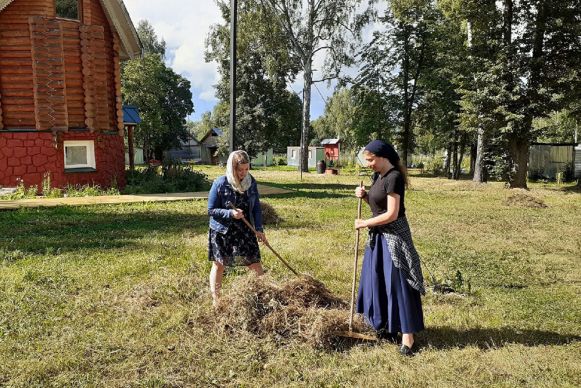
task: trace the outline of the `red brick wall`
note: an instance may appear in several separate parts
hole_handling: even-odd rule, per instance
[[[63,187],[69,184],[96,184],[102,187],[110,187],[114,180],[119,188],[123,188],[125,184],[124,146],[122,136],[85,132],[71,132],[62,134],[56,149],[54,145],[52,133],[48,132],[0,132],[0,186],[15,187],[17,178],[21,178],[26,186],[35,185],[41,186],[43,174],[47,172],[51,173],[52,186],[57,187]],[[64,157],[63,140],[95,140],[96,172],[64,172]]]

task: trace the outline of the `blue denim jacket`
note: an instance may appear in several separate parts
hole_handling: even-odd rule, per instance
[[[231,209],[227,205],[228,202],[235,203],[235,191],[232,186],[228,183],[226,176],[221,176],[214,181],[209,193],[208,204],[208,214],[210,218],[209,224],[210,228],[222,234],[226,234],[232,221]],[[256,180],[251,176],[251,185],[247,192],[249,199],[249,220],[256,230],[261,232],[263,231],[262,214]]]

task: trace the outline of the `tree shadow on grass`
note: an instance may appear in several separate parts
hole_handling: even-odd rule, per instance
[[[521,344],[529,347],[543,345],[563,345],[573,343],[581,340],[581,336],[572,334],[562,334],[553,332],[538,330],[520,330],[513,328],[500,328],[496,329],[476,328],[463,330],[455,329],[448,327],[436,327],[432,328],[428,328],[419,335],[418,342],[418,346],[433,348],[440,350],[454,348],[463,348],[469,346],[475,346],[483,350],[497,348],[501,347],[507,344]]]
[[[46,254],[71,252],[85,250],[96,250],[100,251],[144,246],[144,238],[158,234],[207,233],[208,217],[204,214],[196,214],[165,209],[135,208],[113,205],[106,207],[93,206],[42,208],[0,213],[0,261],[15,261],[20,258],[12,253],[19,252],[21,257],[30,254]]]
[[[268,197],[281,198],[290,198],[288,199],[297,198],[338,198],[353,197],[356,185],[345,184],[307,183],[292,183],[294,184],[266,182],[263,184],[283,189],[292,190],[293,192],[291,193],[268,195]]]

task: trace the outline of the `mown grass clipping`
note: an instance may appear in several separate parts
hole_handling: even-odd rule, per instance
[[[349,307],[347,303],[334,295],[319,281],[307,275],[287,281],[279,285],[268,275],[260,276],[250,273],[236,279],[224,294],[216,310],[216,322],[218,329],[230,334],[245,332],[260,337],[270,337],[281,345],[293,341],[301,341],[319,349],[332,349],[340,347],[346,341],[337,333],[349,330]],[[360,317],[354,316],[353,332],[373,334]]]

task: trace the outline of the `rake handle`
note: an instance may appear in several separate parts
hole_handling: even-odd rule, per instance
[[[269,248],[274,255],[292,272],[298,277],[300,277],[299,273],[292,268],[288,263],[288,262],[283,259],[270,245],[267,241],[263,241],[264,245]],[[257,235],[257,231],[256,230],[247,219],[244,216],[240,219],[255,233],[253,234]],[[231,203],[230,202],[229,207],[235,210],[236,210],[236,207]]]
[[[360,229],[356,229],[355,249],[354,258],[353,276],[352,280],[351,301],[350,309],[349,328],[349,332],[352,332],[353,319],[354,313],[354,308],[355,290],[357,279],[358,260],[359,252]],[[360,219],[362,211],[362,198],[359,198],[358,201],[357,218]],[[362,189],[363,185],[363,181],[361,181],[360,186]]]

